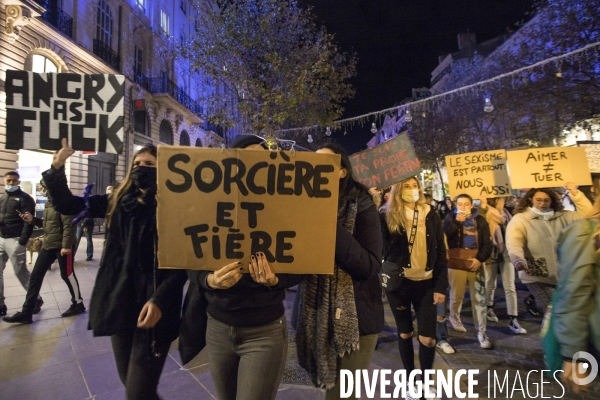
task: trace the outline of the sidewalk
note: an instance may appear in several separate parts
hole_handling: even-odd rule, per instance
[[[109,338],[95,337],[87,329],[88,313],[66,319],[59,316],[70,306],[70,295],[56,267],[47,274],[41,293],[45,303],[41,312],[34,316],[34,323],[30,325],[12,325],[0,320],[0,399],[13,400],[64,399],[69,400],[99,399],[124,399],[124,389],[117,374]],[[516,370],[522,371],[521,379],[525,382],[527,372],[532,369],[543,370],[543,358],[538,338],[540,320],[527,316],[523,307],[521,321],[530,334],[517,336],[510,332],[503,302],[498,304],[499,323],[488,323],[488,334],[497,346],[495,350],[481,350],[476,339],[471,318],[470,306],[467,300],[463,308],[463,321],[469,332],[462,334],[451,331],[450,343],[458,349],[455,355],[437,354],[433,368],[442,370],[480,368],[479,387],[480,399],[487,399],[487,371],[491,369],[496,371],[509,370],[513,375]],[[205,351],[184,367],[181,363],[175,342],[167,359],[159,387],[159,394],[165,399],[217,399],[208,368],[208,359]],[[402,368],[397,346],[397,336],[394,319],[386,303],[386,326],[379,339],[379,345],[372,360],[371,369],[389,369],[394,371]],[[104,240],[99,236],[94,236],[94,260],[85,262],[85,238],[82,239],[76,259],[75,268],[86,307],[88,306]],[[9,315],[19,310],[24,300],[25,292],[14,275],[12,265],[7,265],[5,272],[5,292]],[[277,400],[317,400],[325,398],[323,392],[310,386],[281,384]],[[585,397],[568,394],[561,398],[583,400],[600,398],[597,385],[594,392]],[[559,396],[562,392],[557,384],[544,387],[544,396]],[[295,293],[290,291],[286,299],[286,313],[290,313]],[[521,308],[525,293],[519,291]],[[534,398],[530,397],[519,397],[520,392],[515,392],[512,398]],[[415,339],[415,351],[419,350]],[[510,385],[515,378],[511,374]],[[379,397],[379,387],[375,393]]]

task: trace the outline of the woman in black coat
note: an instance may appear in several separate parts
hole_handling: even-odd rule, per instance
[[[106,241],[89,308],[89,325],[95,336],[110,336],[119,376],[126,389],[127,399],[159,399],[156,390],[171,342],[178,337],[183,284],[187,279],[186,271],[158,269],[156,253],[157,245],[156,214],[156,146],[146,145],[136,152],[124,181],[111,195],[74,196],[68,188],[64,168],[65,162],[74,152],[63,138],[63,148],[55,154],[51,169],[43,173],[50,195],[54,201],[56,210],[61,214],[74,215],[82,213],[88,218],[106,218]]]
[[[216,271],[198,271],[190,272],[190,287],[201,288],[200,292],[191,293],[188,306],[201,312],[204,306],[208,315],[205,332],[205,340],[208,353],[210,370],[218,400],[233,400],[237,398],[269,400],[275,398],[282,378],[287,356],[288,339],[284,305],[285,289],[298,284],[303,279],[303,275],[291,274],[276,274],[272,271],[264,253],[252,255],[248,268],[250,273],[242,274],[242,262],[234,262],[223,267]],[[264,151],[265,139],[252,135],[238,135],[234,140],[231,147],[245,149],[249,151]],[[184,319],[184,327],[189,326],[203,316],[192,313],[186,308]],[[192,355],[202,347],[204,338],[197,337],[196,349]]]
[[[441,220],[436,210],[426,203],[419,181],[415,178],[410,178],[392,186],[388,203],[381,210],[381,224],[384,241],[384,260],[393,263],[402,268],[404,276],[398,288],[391,292],[386,292],[389,304],[397,324],[399,352],[408,377],[414,369],[413,327],[411,307],[414,307],[417,316],[420,366],[422,371],[432,368],[435,354],[436,334],[437,305],[444,303],[448,284],[446,262],[446,251]]]
[[[454,330],[461,332],[467,332],[460,319],[460,313],[465,292],[468,283],[471,296],[473,317],[474,323],[478,331],[478,339],[481,348],[489,349],[494,348],[486,334],[487,310],[485,280],[483,263],[491,256],[493,248],[489,225],[484,217],[478,215],[478,210],[473,208],[473,200],[468,194],[460,194],[455,200],[456,208],[451,214],[447,215],[444,224],[444,228],[449,248],[464,248],[477,249],[476,257],[472,260],[472,271],[466,271],[454,269],[449,269],[450,295],[450,315],[448,319]]]
[[[298,324],[297,344],[299,364],[308,371],[317,386],[327,388],[326,399],[340,399],[340,369],[368,369],[377,342],[378,334],[383,330],[384,316],[379,275],[381,266],[382,242],[378,213],[368,190],[353,178],[351,163],[344,149],[334,144],[326,144],[316,153],[337,154],[341,155],[338,213],[334,275],[309,275],[303,283],[301,291],[302,299]]]

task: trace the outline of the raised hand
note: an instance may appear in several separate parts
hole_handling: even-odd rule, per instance
[[[565,188],[569,191],[571,195],[576,196],[579,192],[578,188],[577,187],[574,183],[570,182],[568,182],[565,184]]]
[[[68,145],[66,138],[61,139],[62,147],[59,151],[54,154],[53,158],[52,167],[55,169],[59,169],[64,165],[66,161],[75,151]]]

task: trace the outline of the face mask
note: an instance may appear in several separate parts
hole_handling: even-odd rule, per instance
[[[15,186],[5,186],[6,193],[7,192],[14,192],[19,189],[19,186],[17,185]]]
[[[419,190],[417,189],[404,189],[402,192],[402,200],[407,203],[414,203],[418,201],[419,199]]]
[[[140,189],[147,189],[156,186],[157,176],[157,169],[154,167],[138,166],[133,168],[131,172],[131,177],[135,186]]]

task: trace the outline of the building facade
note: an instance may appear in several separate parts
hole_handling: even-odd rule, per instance
[[[6,97],[4,83],[8,69],[39,72],[120,74],[126,77],[124,103],[124,152],[118,155],[102,153],[92,154],[74,153],[66,167],[69,184],[74,193],[81,193],[86,184],[96,182],[95,193],[104,193],[105,187],[114,181],[123,179],[134,152],[145,143],[183,145],[205,147],[220,147],[224,140],[203,120],[202,93],[211,89],[201,75],[191,73],[189,62],[176,56],[176,48],[195,28],[198,13],[187,0],[0,0],[0,152],[0,175],[10,170],[18,170],[22,177],[22,188],[34,196],[41,172],[50,167],[53,152],[24,150],[15,151],[5,149],[6,135]]]

